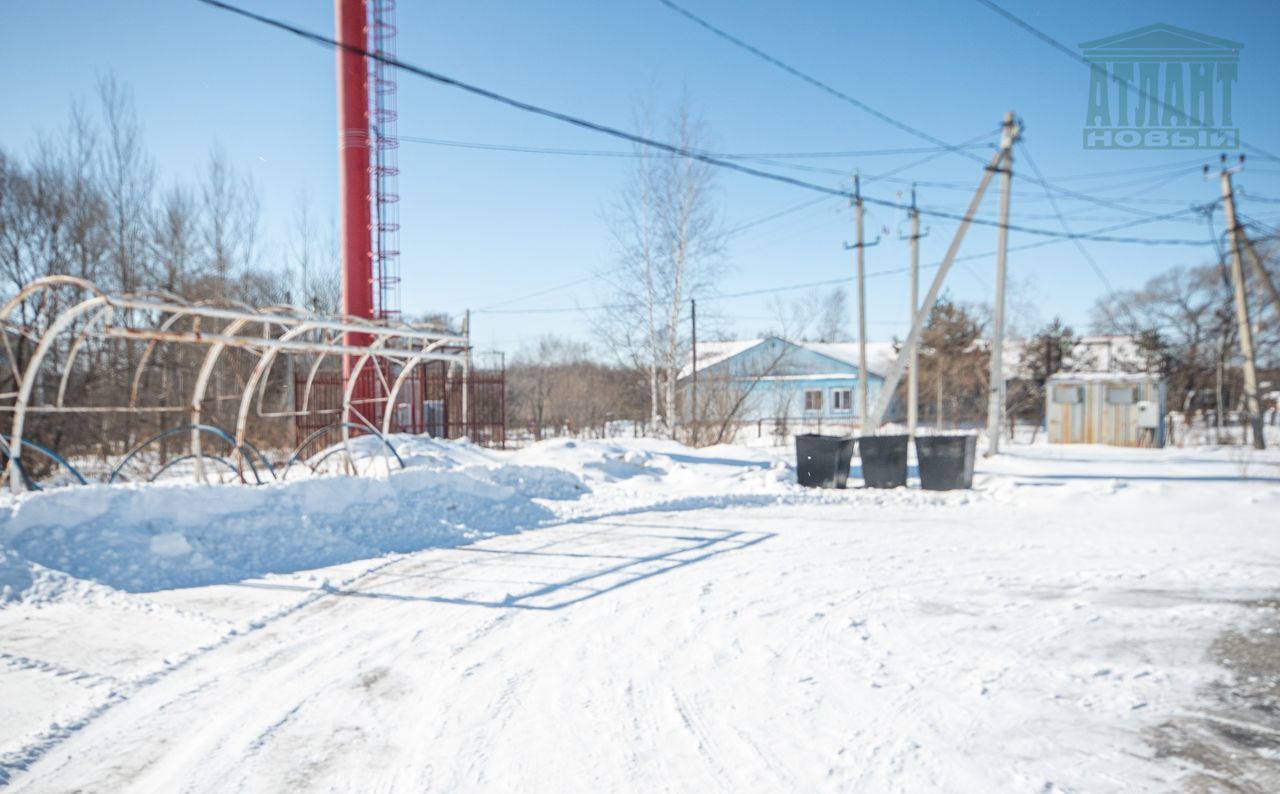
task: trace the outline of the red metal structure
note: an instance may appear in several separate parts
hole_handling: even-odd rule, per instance
[[[386,427],[391,433],[412,433],[447,439],[467,437],[477,444],[489,447],[505,447],[505,372],[503,368],[474,369],[466,373],[441,361],[418,363],[399,393],[388,422],[385,401],[372,403],[361,414],[375,428]],[[312,436],[317,449],[340,441],[342,432],[333,425],[341,411],[344,382],[336,371],[315,373],[313,377],[299,370],[295,373],[296,426],[297,444]],[[360,373],[357,387],[380,392],[378,371],[368,367]],[[468,391],[469,405],[464,414],[462,392]],[[303,405],[303,395],[308,395],[308,404]]]
[[[372,127],[374,148],[373,152],[374,278],[374,316],[383,319],[397,319],[400,314],[399,291],[400,275],[399,271],[398,156],[396,85],[393,68],[379,59],[371,62],[371,80],[373,91]],[[370,0],[372,4],[372,52],[379,56],[394,59],[396,31],[395,18],[396,0]]]
[[[342,310],[346,316],[373,320],[372,232],[370,190],[369,71],[364,54],[340,47],[337,51],[338,128],[340,163],[341,242],[342,264]],[[368,12],[366,0],[336,0],[335,15],[336,37],[340,44],[364,50],[367,46]],[[355,404],[367,406],[373,394],[367,392],[362,380],[355,395]],[[353,346],[367,346],[371,340],[367,334],[348,334],[346,344]],[[344,380],[352,377],[356,358],[348,353],[343,360]],[[359,423],[359,417],[349,417],[348,421]]]
[[[380,59],[395,59],[396,0],[335,0],[337,55],[338,118],[340,161],[343,314],[360,319],[394,321],[400,316],[399,285],[398,146],[394,70]],[[344,354],[342,372],[318,370],[296,380],[303,393],[312,393],[312,399],[299,401],[296,428],[300,438],[322,430],[316,437],[327,442],[344,420],[353,434],[383,428],[395,432],[425,433],[444,438],[470,437],[477,443],[496,446],[505,444],[505,368],[476,371],[467,364],[453,368],[434,361],[420,363],[408,374],[383,361],[368,361],[359,372],[354,371],[361,356]],[[350,333],[344,338],[350,347],[369,347],[373,338],[367,333]],[[388,405],[389,384],[402,374],[407,378],[393,405]],[[354,380],[351,403],[344,404],[345,387]]]

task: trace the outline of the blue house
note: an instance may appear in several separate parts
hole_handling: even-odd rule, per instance
[[[699,421],[732,421],[736,423],[775,422],[797,428],[860,423],[858,396],[859,368],[857,343],[824,343],[792,342],[774,336],[757,339],[699,343],[697,367],[697,403]],[[874,405],[884,381],[883,374],[896,356],[892,343],[868,343],[868,405]],[[691,361],[680,375],[679,384],[683,400],[682,412],[688,417],[693,398],[693,365]]]

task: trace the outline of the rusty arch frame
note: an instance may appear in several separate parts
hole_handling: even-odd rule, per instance
[[[68,276],[49,276],[29,283],[0,307],[0,348],[14,377],[16,390],[0,394],[0,412],[13,414],[6,441],[10,453],[2,476],[15,494],[26,488],[18,469],[28,420],[33,414],[152,413],[159,412],[186,413],[189,426],[199,427],[211,376],[228,348],[247,351],[257,359],[238,396],[235,432],[236,470],[243,482],[243,444],[247,443],[248,419],[256,395],[259,415],[267,418],[297,416],[299,411],[264,412],[262,402],[267,376],[280,356],[313,356],[302,399],[303,413],[311,401],[311,390],[321,363],[331,356],[345,356],[355,362],[343,393],[342,415],[357,415],[354,399],[356,376],[372,362],[378,372],[387,404],[393,404],[409,372],[419,363],[436,359],[464,365],[469,341],[465,337],[405,323],[315,314],[295,306],[279,305],[259,309],[227,301],[192,302],[164,292],[110,293],[85,280]],[[94,339],[146,342],[146,346],[131,375],[127,400],[118,405],[68,405],[67,394],[70,373],[83,346]],[[206,350],[184,405],[140,405],[139,394],[146,373],[155,366],[153,353],[161,343]],[[52,352],[59,343],[66,345],[54,400],[37,399],[33,393]],[[15,311],[32,299],[46,310],[47,322],[40,328],[27,327],[14,320]],[[193,430],[190,444],[198,482],[206,482],[199,430]],[[29,357],[20,363],[10,341],[15,335],[36,344]],[[78,293],[78,300],[60,301],[63,292]],[[372,340],[368,345],[352,344],[352,337]],[[343,426],[343,445],[349,440],[349,427]],[[390,425],[384,417],[380,430],[385,434]],[[387,372],[395,370],[397,376],[389,383]]]

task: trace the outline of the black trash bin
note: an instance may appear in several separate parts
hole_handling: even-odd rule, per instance
[[[977,438],[976,434],[920,436],[915,439],[920,479],[922,488],[932,490],[968,489],[972,487]]]
[[[905,486],[907,478],[908,435],[885,435],[883,436],[863,436],[858,439],[863,479],[866,487],[875,488],[892,488]]]
[[[845,488],[847,481],[854,442],[854,438],[813,434],[800,434],[795,437],[796,445],[796,471],[799,484],[806,487],[835,488]]]

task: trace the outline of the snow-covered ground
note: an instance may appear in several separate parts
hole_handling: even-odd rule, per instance
[[[658,440],[547,441],[512,454],[402,437],[406,470],[362,478],[318,478],[259,487],[168,485],[64,488],[0,502],[0,784],[18,791],[1137,791],[1210,790],[1217,780],[1253,791],[1280,791],[1280,730],[1274,703],[1280,682],[1280,458],[1228,449],[1122,450],[1097,447],[1019,447],[979,464],[973,492],[809,491],[796,487],[787,449],[728,447],[694,450]]]

